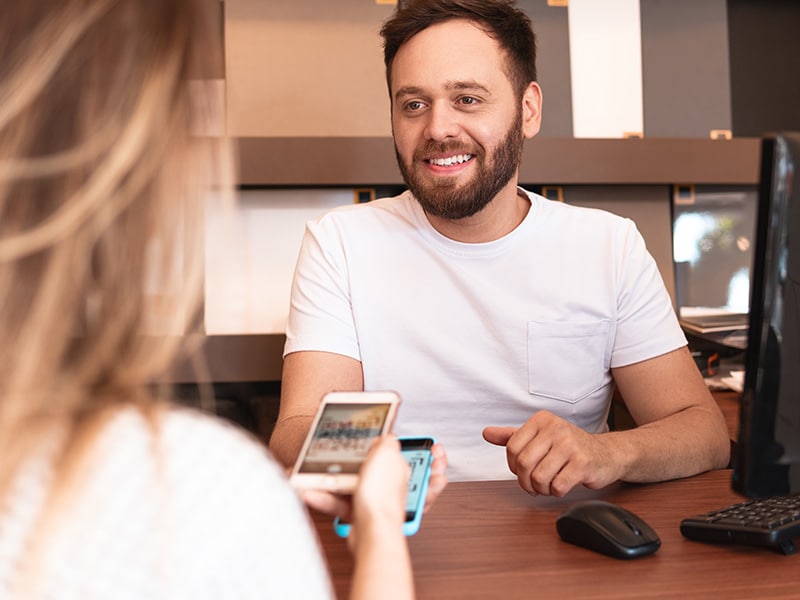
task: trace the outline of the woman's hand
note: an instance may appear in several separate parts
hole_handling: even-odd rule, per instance
[[[341,495],[319,490],[304,490],[299,492],[301,498],[308,507],[327,515],[336,516],[345,521],[352,521],[353,497],[349,495]],[[444,448],[440,444],[436,444],[432,447],[433,461],[431,467],[431,474],[429,482],[424,510],[427,511],[432,505],[447,485],[448,481],[446,476],[447,458]],[[397,445],[396,439],[392,436],[388,436],[389,440],[394,440]],[[385,460],[387,456],[382,456],[379,460]],[[379,452],[383,455],[385,449]],[[362,466],[362,476],[365,468]],[[369,456],[367,461],[372,460]]]

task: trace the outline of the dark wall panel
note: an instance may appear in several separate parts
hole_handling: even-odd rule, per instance
[[[726,0],[641,0],[644,135],[660,137],[709,137],[710,130],[731,130],[731,105],[729,72]]]
[[[759,136],[766,132],[787,129],[800,130],[800,3],[795,0],[728,0],[728,22],[730,46],[733,134],[739,136]]]

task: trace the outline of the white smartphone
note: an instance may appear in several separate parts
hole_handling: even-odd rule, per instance
[[[330,392],[324,396],[290,476],[291,484],[298,489],[319,489],[339,493],[352,493],[357,484],[360,467],[368,452],[374,439],[390,431],[400,402],[400,396],[394,391],[360,391],[356,392]]]

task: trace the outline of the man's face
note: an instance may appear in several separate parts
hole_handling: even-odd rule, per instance
[[[524,137],[522,102],[518,99],[506,74],[504,55],[496,42],[474,24],[463,20],[454,20],[432,26],[414,36],[401,47],[394,60],[391,73],[392,125],[399,166],[406,183],[427,213],[446,219],[462,219],[482,210],[510,181],[515,186]]]

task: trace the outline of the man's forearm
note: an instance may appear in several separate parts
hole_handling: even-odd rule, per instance
[[[692,407],[663,419],[629,430],[605,434],[613,444],[620,461],[626,465],[621,479],[631,482],[654,482],[690,476],[716,468],[723,468],[728,464],[730,451],[730,438],[726,423],[721,414],[701,407]]]
[[[284,359],[281,388],[280,409],[277,422],[269,443],[270,449],[277,460],[289,468],[294,464],[313,421],[314,415],[324,394],[333,390],[346,391],[363,389],[363,377],[360,362],[352,358],[328,352],[301,351],[288,354]]]
[[[288,417],[277,422],[269,441],[269,447],[272,454],[279,462],[287,468],[293,466],[299,453],[306,435],[314,417],[303,415],[295,415],[297,416]]]

